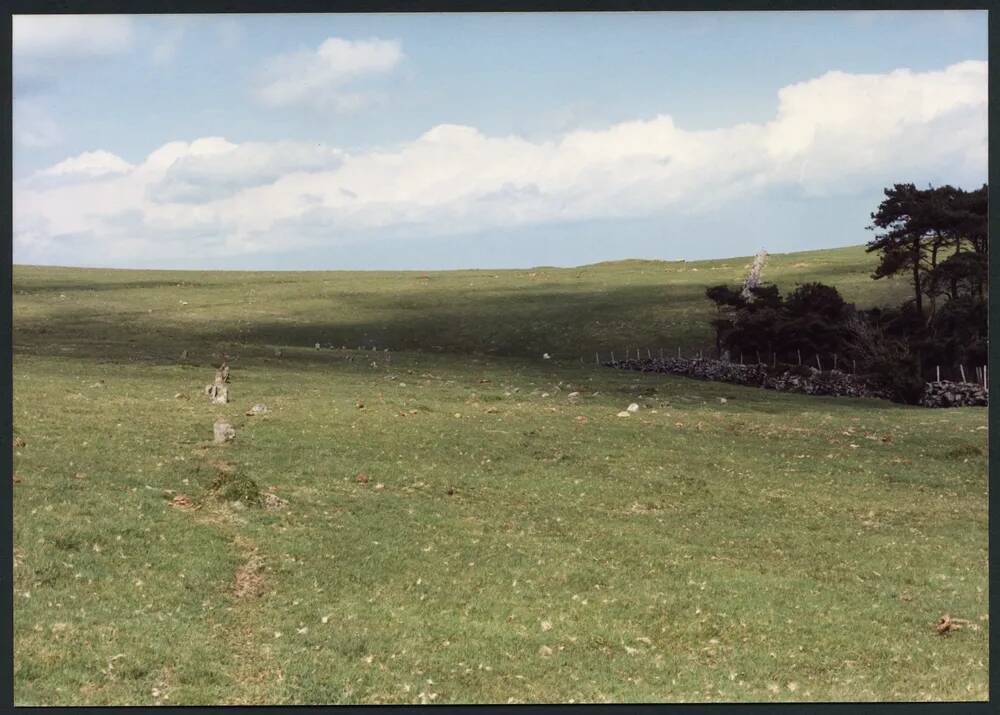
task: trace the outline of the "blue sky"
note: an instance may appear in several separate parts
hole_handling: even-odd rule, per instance
[[[897,180],[979,186],[986,178],[986,12],[656,13],[38,17],[15,21],[14,88],[15,261],[20,263],[198,268],[215,256],[233,268],[430,268],[570,265],[628,257],[690,259],[849,245],[868,241],[868,214],[878,204],[881,187]]]

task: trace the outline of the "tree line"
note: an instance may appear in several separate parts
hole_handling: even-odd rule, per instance
[[[884,190],[884,200],[871,215],[874,237],[865,248],[878,254],[880,260],[871,278],[905,277],[912,289],[912,297],[899,305],[861,310],[845,302],[835,286],[809,282],[782,296],[776,286],[764,283],[738,289],[723,285],[709,287],[705,294],[718,308],[712,321],[718,354],[739,352],[749,355],[836,355],[905,402],[916,402],[937,366],[986,365],[987,359],[988,238],[987,233],[987,185],[971,192],[951,186],[918,188],[913,184],[897,184]]]

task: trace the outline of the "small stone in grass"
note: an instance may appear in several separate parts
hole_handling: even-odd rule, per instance
[[[629,417],[631,413],[627,411],[621,411],[616,415],[619,417]]]
[[[229,422],[223,419],[219,419],[214,424],[214,442],[218,444],[224,443],[232,440],[235,436],[235,430]]]
[[[363,472],[359,472],[356,476],[356,482],[362,484],[367,484],[369,480],[369,476]]]
[[[19,436],[14,438],[13,443],[14,448],[22,448],[26,446],[26,441],[21,437]]]
[[[271,492],[264,494],[264,504],[265,508],[280,508],[287,505],[288,501]]]
[[[638,412],[639,410],[639,405],[636,403],[633,403],[629,404],[627,408],[626,408],[628,412],[633,413]]]
[[[539,655],[543,657],[550,657],[553,653],[552,649],[544,644],[539,650]]]

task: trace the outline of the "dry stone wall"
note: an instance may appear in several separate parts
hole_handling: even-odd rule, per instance
[[[602,363],[606,366],[648,372],[658,372],[682,375],[699,379],[737,384],[791,392],[818,395],[887,398],[887,392],[869,384],[861,377],[835,370],[824,371],[809,367],[787,370],[776,369],[763,364],[742,364],[710,359],[666,358],[620,360]]]

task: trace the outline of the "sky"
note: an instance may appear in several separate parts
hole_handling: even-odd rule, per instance
[[[17,264],[189,269],[428,269],[568,266],[628,258],[688,260],[847,246],[870,241],[869,220],[887,185],[902,182],[979,188],[987,177],[987,16],[985,11],[824,12],[18,16],[14,17],[14,259]]]

